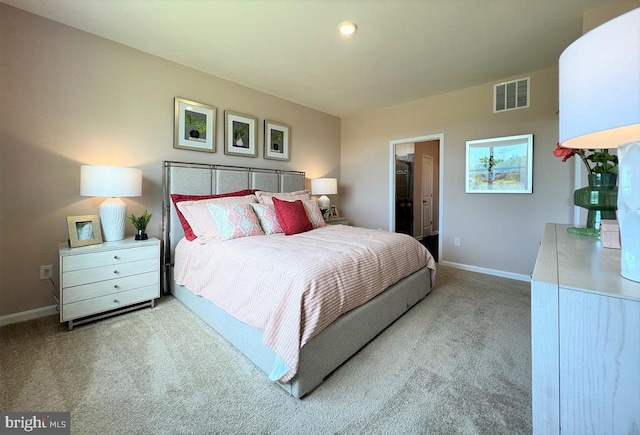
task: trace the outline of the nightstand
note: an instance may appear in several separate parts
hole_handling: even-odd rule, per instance
[[[160,297],[160,241],[154,237],[138,242],[133,237],[122,240],[75,248],[69,248],[67,243],[59,243],[60,267],[60,322],[68,322],[69,331],[76,325],[148,306],[153,308],[155,299]]]
[[[334,217],[324,222],[328,225],[349,225],[349,221],[348,218],[344,217]]]

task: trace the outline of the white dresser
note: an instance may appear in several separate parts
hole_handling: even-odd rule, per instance
[[[67,322],[70,331],[74,325],[147,306],[153,307],[155,299],[160,296],[160,240],[153,238],[138,242],[131,237],[123,240],[76,248],[69,248],[67,243],[59,244],[60,268],[60,322]]]
[[[532,335],[532,384],[533,434],[624,434],[637,433],[640,429],[640,284],[623,278],[620,274],[620,250],[602,248],[599,239],[566,233],[569,225],[547,224],[532,277],[531,287]]]

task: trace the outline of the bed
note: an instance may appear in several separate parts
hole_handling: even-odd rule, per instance
[[[165,161],[163,165],[163,196],[164,288],[195,313],[268,375],[292,396],[300,399],[322,383],[326,377],[389,325],[429,293],[435,279],[435,264],[429,252],[408,236],[336,225],[326,226],[311,219],[314,229],[291,236],[280,234],[224,240],[211,240],[206,237],[196,238],[178,217],[177,205],[182,212],[188,209],[174,201],[176,196],[213,195],[229,192],[258,193],[277,192],[284,196],[286,192],[305,192],[306,181],[304,172]],[[342,282],[354,280],[361,293],[371,293],[367,302],[350,302],[344,295],[336,296],[345,312],[337,311],[315,320],[317,331],[305,326],[294,333],[284,320],[279,324],[271,319],[291,317],[289,321],[303,325],[311,320],[311,309],[292,315],[266,313],[245,318],[239,314],[247,310],[242,303],[215,298],[222,293],[220,289],[233,288],[240,299],[250,288],[262,286],[280,287],[266,280],[275,268],[272,264],[286,264],[277,274],[284,289],[294,288],[283,293],[294,302],[290,306],[313,306],[306,299],[295,299],[297,291],[290,282],[303,280],[287,263],[292,261],[298,256],[302,262],[300,269],[330,270],[331,275],[308,278],[303,284],[306,290],[300,290],[300,298],[306,298],[324,286],[333,288],[330,279]],[[378,266],[372,269],[361,268],[358,260],[350,273],[338,272],[335,259],[374,252],[374,245],[379,245]],[[222,255],[244,258],[240,263],[249,269],[225,268],[228,261]],[[227,281],[211,285],[218,288],[209,292],[209,276],[224,276]],[[203,258],[216,258],[206,266],[208,275],[198,278],[197,273],[206,263]],[[307,254],[297,252],[310,244],[316,249]],[[400,247],[396,246],[398,237],[405,237]],[[247,251],[263,253],[249,258]],[[256,306],[265,306],[270,302],[259,300]],[[278,254],[266,261],[270,251]],[[281,339],[282,330],[291,337]],[[209,205],[210,213],[215,216],[214,206]],[[295,347],[291,355],[283,350]],[[283,202],[273,200],[279,208]],[[360,246],[368,240],[371,245]],[[318,249],[320,245],[332,249]],[[277,304],[286,299],[282,295]]]

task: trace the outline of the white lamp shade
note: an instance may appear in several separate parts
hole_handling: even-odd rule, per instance
[[[322,195],[317,199],[318,207],[322,210],[328,210],[330,206],[330,199],[325,195],[333,194],[337,194],[337,178],[319,178],[317,179],[311,179],[311,193],[315,195]]]
[[[337,194],[337,178],[319,178],[317,179],[311,179],[311,193],[315,195],[322,195]]]
[[[559,61],[559,138],[561,146],[572,148],[600,149],[605,148],[615,148],[622,144],[640,139],[640,7],[620,16],[588,32],[568,47],[562,54]]]
[[[640,283],[640,35],[640,7],[620,16],[588,32],[567,48],[560,58],[560,110],[559,114],[560,144],[565,147],[594,149],[618,148],[619,168],[619,183],[617,210],[621,242],[621,276]]]
[[[141,169],[110,166],[99,166],[81,165],[81,187],[80,192],[81,196],[122,197],[136,197],[141,196],[142,190],[142,173]]]
[[[141,169],[107,166],[99,166],[81,165],[81,196],[95,196],[110,197],[100,205],[99,213],[104,241],[115,241],[124,239],[125,230],[126,204],[117,197],[132,197],[141,196],[142,174]]]

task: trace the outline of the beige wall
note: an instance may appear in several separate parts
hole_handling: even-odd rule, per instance
[[[390,141],[444,133],[444,152],[440,157],[443,167],[442,201],[443,219],[440,223],[442,261],[527,276],[531,273],[545,222],[570,222],[572,211],[572,163],[563,163],[552,154],[558,138],[558,70],[554,68],[522,75],[531,77],[531,108],[493,114],[493,83],[461,90],[384,109],[342,120],[341,170],[343,193],[341,200],[344,213],[354,224],[366,227],[388,229],[389,199],[389,167]],[[464,185],[465,171],[465,144],[467,140],[506,136],[527,133],[534,134],[533,194],[466,194]],[[461,247],[453,247],[454,236],[461,239]]]
[[[154,214],[148,230],[152,236],[161,237],[161,166],[164,159],[307,171],[307,179],[322,176],[340,177],[340,119],[173,63],[4,5],[0,3],[0,94],[1,98],[0,145],[0,316],[52,305],[51,283],[39,280],[39,265],[53,264],[56,284],[58,269],[57,244],[67,239],[65,216],[96,214],[102,198],[86,198],[79,195],[79,169],[81,164],[117,165],[137,167],[143,170],[143,197],[124,199],[130,212],[138,214],[147,209]],[[217,150],[215,154],[173,149],[173,101],[174,97],[186,98],[218,107]],[[259,118],[259,158],[225,156],[222,151],[223,131],[223,113],[225,109],[250,114]],[[291,124],[291,163],[262,159],[262,122],[266,118]],[[127,223],[128,235],[135,230]]]

